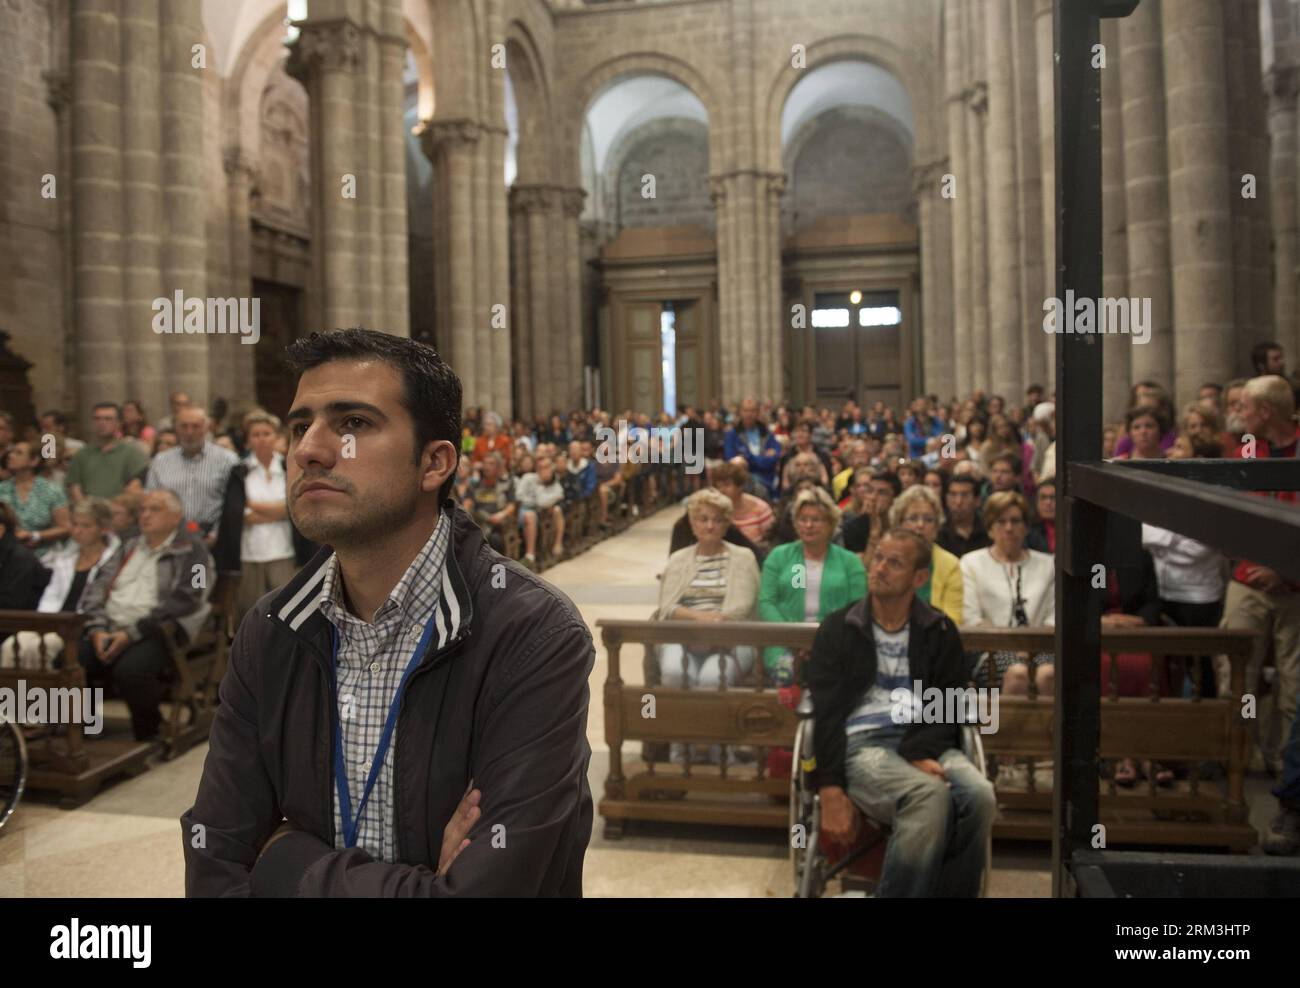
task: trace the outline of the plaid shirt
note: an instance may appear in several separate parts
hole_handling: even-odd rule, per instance
[[[343,754],[354,821],[391,704],[407,665],[440,598],[450,539],[450,521],[444,512],[434,532],[368,624],[351,615],[344,604],[336,554],[327,561],[320,594],[320,610],[338,631],[337,688]],[[394,821],[393,768],[398,735],[395,729],[374,787],[360,820],[356,846],[382,862],[395,863],[397,855]],[[335,838],[337,847],[345,846],[336,784],[333,796]],[[430,648],[437,647],[438,636],[431,638]]]

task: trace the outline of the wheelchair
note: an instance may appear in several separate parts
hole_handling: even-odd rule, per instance
[[[805,688],[795,710],[798,720],[794,748],[794,763],[791,773],[790,816],[791,860],[796,898],[820,898],[832,881],[839,879],[848,894],[871,894],[878,884],[890,830],[882,823],[871,819],[855,806],[859,819],[858,836],[848,849],[834,844],[821,833],[820,797],[809,776],[815,763],[813,703],[810,692]],[[967,724],[961,728],[963,753],[979,771],[987,776],[987,765],[980,733],[975,725]],[[980,895],[987,896],[992,859],[992,841],[990,835]],[[803,840],[794,840],[796,834],[800,834]]]

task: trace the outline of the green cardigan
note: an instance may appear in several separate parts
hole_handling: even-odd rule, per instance
[[[776,622],[803,622],[805,618],[805,578],[796,579],[795,565],[804,566],[802,542],[797,541],[776,546],[764,561],[759,599],[760,620]],[[862,598],[866,593],[866,572],[858,555],[840,546],[831,544],[824,559],[818,610],[818,622],[830,613]],[[788,650],[775,646],[765,650],[765,661],[769,666]]]

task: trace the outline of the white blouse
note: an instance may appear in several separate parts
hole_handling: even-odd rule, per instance
[[[964,554],[960,560],[963,583],[963,626],[1016,627],[1014,599],[1018,588],[1029,626],[1054,626],[1055,602],[1055,566],[1053,556],[1033,550],[1023,549],[1024,556],[1018,564],[1005,564],[993,559],[990,546]]]

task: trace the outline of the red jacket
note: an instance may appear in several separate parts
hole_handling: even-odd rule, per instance
[[[1282,447],[1281,453],[1275,454],[1267,440],[1257,439],[1253,458],[1296,458],[1298,445],[1297,440],[1300,440],[1300,428],[1297,429],[1288,445]],[[1277,491],[1275,492],[1253,492],[1260,496],[1269,496],[1282,501],[1293,504],[1300,502],[1300,492],[1292,491]],[[1243,560],[1238,563],[1233,575],[1238,582],[1246,583],[1245,576],[1247,569],[1255,564]],[[1244,447],[1237,443],[1230,458],[1243,459]]]

